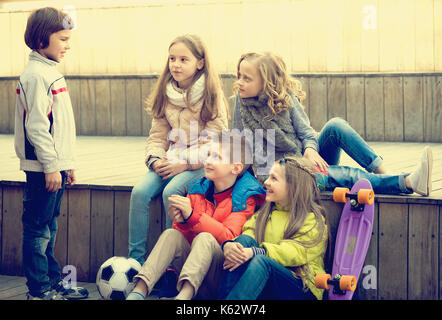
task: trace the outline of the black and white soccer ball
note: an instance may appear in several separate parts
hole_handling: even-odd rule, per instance
[[[106,300],[124,300],[132,290],[134,286],[133,280],[135,275],[137,275],[141,268],[141,266],[139,262],[132,258],[121,257],[119,256],[114,256],[105,261],[101,266],[97,274],[96,283],[100,295]]]

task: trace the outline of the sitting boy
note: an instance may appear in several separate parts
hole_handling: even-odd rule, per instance
[[[152,290],[155,284],[171,263],[179,273],[177,285],[178,294],[175,299],[191,299],[197,295],[201,298],[216,298],[218,282],[222,271],[223,253],[220,245],[226,240],[230,240],[240,235],[243,225],[253,214],[258,206],[265,201],[265,191],[258,182],[247,170],[249,166],[246,162],[247,156],[251,154],[244,137],[228,135],[230,141],[212,142],[207,158],[204,162],[205,177],[195,181],[190,184],[187,197],[174,195],[169,198],[170,203],[168,213],[173,222],[172,228],[164,231],[137,276],[138,280],[134,289],[128,296],[127,300],[143,300]],[[240,160],[234,157],[240,153]]]

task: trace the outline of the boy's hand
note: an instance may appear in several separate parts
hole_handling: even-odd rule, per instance
[[[71,186],[75,185],[76,181],[75,171],[73,170],[66,170],[66,183]]]
[[[62,181],[62,177],[59,171],[58,171],[51,173],[47,173],[45,174],[46,186],[45,186],[47,191],[50,192],[54,192],[61,188]]]
[[[172,222],[183,223],[184,221],[181,211],[171,204],[169,204],[168,209],[168,214],[172,221]]]
[[[189,198],[177,195],[173,195],[168,198],[168,200],[171,205],[181,211],[182,216],[184,219],[188,219],[192,212],[192,208],[191,206],[190,199]]]

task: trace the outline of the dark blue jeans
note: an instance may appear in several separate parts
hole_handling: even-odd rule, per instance
[[[403,173],[398,175],[375,174],[373,173],[367,172],[361,169],[345,166],[329,165],[327,172],[328,176],[321,173],[316,173],[316,182],[319,189],[324,190],[332,191],[337,187],[345,187],[351,189],[354,184],[360,179],[364,178],[370,181],[371,184],[375,193],[397,195],[402,193],[407,194],[411,194],[414,192],[406,187],[405,178],[408,174]]]
[[[293,274],[286,268],[272,259],[266,256],[258,254],[232,272],[225,270],[223,273],[218,292],[218,298],[222,300],[253,300],[257,299],[274,300],[315,300],[316,298],[309,289],[304,289],[302,280],[295,278]],[[235,241],[240,243],[245,247],[258,246],[257,242],[251,237],[246,235],[240,235]]]
[[[44,173],[40,172],[26,172],[26,185],[24,191],[22,223],[23,225],[23,246],[22,250],[23,258],[23,267],[30,295],[37,296],[44,292],[49,290],[61,280],[61,272],[60,267],[54,256],[54,250],[57,228],[56,218],[59,214],[66,179],[63,171],[62,176],[62,188],[55,192],[48,192],[45,187],[46,182]]]
[[[324,126],[319,134],[318,140],[321,157],[330,165],[327,171],[328,176],[320,173],[316,173],[317,181],[317,185],[320,190],[327,190],[332,191],[336,187],[346,187],[350,189],[359,179],[364,178],[370,181],[375,193],[396,195],[401,193],[410,194],[414,192],[407,188],[405,182],[406,173],[398,175],[372,174],[372,172],[382,164],[382,158],[376,154],[371,148],[353,128],[344,119],[336,117],[329,120]],[[340,155],[343,150],[365,170],[346,166],[339,166]]]
[[[341,118],[337,117],[329,120],[324,126],[319,134],[318,140],[319,148],[319,153],[324,160],[330,165],[339,165],[341,150],[343,150],[362,167],[369,172],[372,172],[382,164],[382,158],[375,154],[373,150],[349,124],[348,122]]]

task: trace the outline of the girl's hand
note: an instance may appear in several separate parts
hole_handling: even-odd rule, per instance
[[[183,223],[184,221],[184,219],[180,210],[171,204],[169,204],[168,209],[168,214],[172,221],[172,222]]]
[[[163,159],[159,159],[155,161],[154,161],[151,166],[151,167],[158,175],[158,169],[164,165],[164,161]]]
[[[168,198],[168,200],[170,203],[170,205],[181,211],[181,216],[182,214],[183,219],[187,220],[191,214],[192,213],[192,209],[191,205],[190,200],[189,198],[177,195],[173,195]]]
[[[327,162],[323,159],[315,149],[311,148],[306,148],[304,152],[304,157],[308,159],[313,162],[314,165],[321,171],[326,171],[328,166],[329,166]]]
[[[188,166],[187,163],[172,163],[167,160],[168,159],[163,159],[159,164],[157,164],[160,160],[155,161],[152,165],[153,168],[156,173],[161,176],[163,180],[165,180],[178,174],[187,170]]]
[[[253,257],[253,252],[251,248],[244,248],[241,243],[235,242],[228,242],[223,246],[225,260],[223,264],[223,270],[229,269],[230,272],[233,271],[238,267]]]

